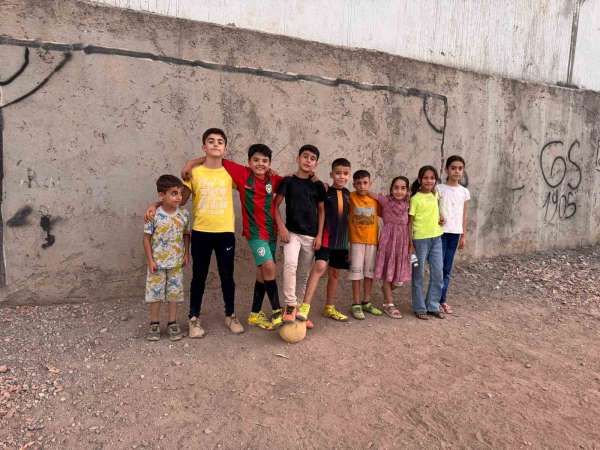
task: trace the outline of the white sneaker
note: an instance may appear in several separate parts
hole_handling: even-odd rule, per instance
[[[189,330],[188,334],[189,338],[202,338],[205,334],[205,330],[201,327],[199,318],[195,317],[192,317],[189,321]]]
[[[225,325],[229,328],[232,333],[236,334],[240,334],[244,332],[244,329],[242,325],[236,317],[237,316],[233,315],[231,316],[226,316],[225,319]]]

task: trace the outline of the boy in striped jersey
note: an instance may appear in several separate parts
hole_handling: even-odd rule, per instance
[[[346,158],[339,158],[333,161],[330,175],[333,182],[327,189],[324,205],[325,209],[325,221],[323,230],[322,247],[315,252],[315,261],[309,277],[303,302],[304,306],[311,304],[321,276],[327,271],[328,275],[326,294],[326,301],[323,312],[323,316],[339,321],[347,321],[348,317],[335,308],[335,297],[339,279],[339,270],[349,270],[348,238],[349,192],[345,187],[350,177],[351,164]],[[305,310],[307,317],[310,306],[300,308]]]
[[[270,169],[272,151],[266,144],[252,144],[248,150],[248,167],[244,166],[223,158],[223,166],[229,174],[237,188],[242,208],[243,230],[243,235],[248,241],[257,268],[252,307],[248,320],[248,324],[269,330],[282,324],[282,313],[279,302],[278,289],[276,278],[275,254],[277,237],[274,216],[275,203],[274,199],[277,187],[283,178],[272,173]],[[265,292],[270,300],[272,311],[271,321],[261,310]],[[184,170],[184,177],[194,166],[203,162],[203,157],[189,161]]]

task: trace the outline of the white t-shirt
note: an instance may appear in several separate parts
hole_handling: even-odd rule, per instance
[[[470,195],[469,190],[461,185],[455,186],[451,186],[444,184],[440,184],[437,188],[440,195],[440,211],[445,220],[443,227],[444,234],[445,233],[463,234],[463,219],[464,203],[470,199]]]

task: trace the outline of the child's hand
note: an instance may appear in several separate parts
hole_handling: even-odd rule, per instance
[[[413,240],[409,241],[409,254],[411,254],[415,253],[415,248],[413,242],[411,241]]]
[[[289,242],[289,233],[286,227],[284,226],[283,226],[279,228],[279,234],[282,242],[286,243]]]
[[[154,260],[150,260],[148,263],[148,267],[150,272],[152,273],[156,273],[158,269],[157,265]]]
[[[314,250],[318,250],[321,248],[322,242],[322,237],[319,235],[317,235],[313,243],[313,248]]]
[[[156,213],[157,208],[155,204],[153,204],[149,206],[144,215],[144,221],[147,222],[151,222],[153,219]]]
[[[188,252],[187,251],[184,255],[183,262],[183,267],[185,267],[189,265],[190,261],[190,256]]]
[[[444,225],[446,221],[445,222],[445,218],[441,215],[440,214],[439,223],[440,225]]]
[[[466,241],[464,233],[460,238],[458,246],[459,250],[463,250],[466,244]]]
[[[193,168],[204,163],[206,159],[206,157],[200,157],[200,158],[193,160],[188,161],[185,165],[181,171],[181,176],[184,181],[190,181],[191,179],[191,173]]]

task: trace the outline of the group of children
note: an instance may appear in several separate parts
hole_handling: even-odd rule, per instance
[[[388,194],[376,194],[371,191],[372,180],[368,170],[358,170],[352,175],[354,192],[346,188],[351,175],[351,163],[345,158],[335,159],[331,166],[331,184],[327,185],[316,178],[315,174],[320,155],[319,148],[304,144],[299,150],[297,159],[298,167],[294,175],[282,177],[271,170],[271,149],[263,144],[252,144],[248,150],[248,166],[223,159],[228,139],[222,129],[210,128],[202,136],[204,156],[189,161],[182,171],[183,181],[172,175],[162,175],[157,181],[159,201],[149,207],[145,214],[144,247],[148,265],[145,302],[150,305],[150,324],[147,340],[160,340],[159,314],[161,302],[167,302],[169,319],[167,330],[170,340],[181,340],[182,332],[176,320],[177,304],[183,302],[183,268],[190,260],[190,242],[193,274],[190,292],[189,338],[201,338],[205,333],[200,321],[201,307],[211,256],[215,252],[225,308],[225,325],[235,334],[245,331],[235,314],[234,257],[235,253],[234,216],[232,189],[237,189],[241,203],[243,230],[256,266],[256,279],[248,324],[269,330],[296,320],[305,321],[308,329],[314,327],[308,315],[320,278],[327,272],[328,277],[323,315],[336,321],[347,321],[348,317],[336,308],[335,299],[341,270],[347,270],[352,284],[352,317],[364,321],[365,313],[397,319],[403,317],[393,301],[392,291],[398,286],[412,280],[412,308],[417,318],[426,320],[431,316],[441,319],[452,311],[446,299],[455,251],[465,245],[469,191],[461,185],[465,162],[460,156],[451,156],[446,160],[447,182],[441,185],[437,170],[432,166],[423,166],[411,186],[407,177],[399,176],[392,180]],[[283,245],[283,307],[279,300],[275,256],[278,236]],[[384,300],[381,310],[371,303],[373,279],[382,280]],[[430,268],[429,285],[426,296],[423,287],[426,261]],[[193,221],[182,207],[192,194]],[[265,293],[271,305],[270,318],[261,310]],[[280,212],[281,203],[285,203],[285,221]],[[298,302],[297,284],[302,301]],[[379,217],[384,224],[379,231]]]

